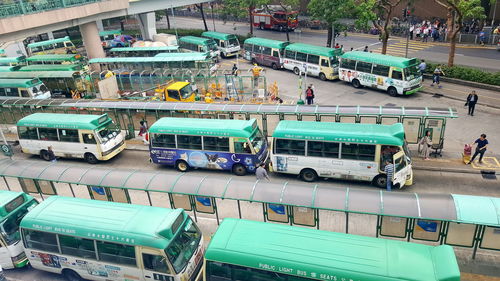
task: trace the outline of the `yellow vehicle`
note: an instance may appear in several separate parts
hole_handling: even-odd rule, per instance
[[[194,102],[197,94],[197,90],[190,82],[176,81],[171,80],[166,86],[156,89],[156,93],[160,96],[161,99],[165,101],[182,102]]]

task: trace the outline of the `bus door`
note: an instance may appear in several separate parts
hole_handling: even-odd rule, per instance
[[[0,241],[0,265],[4,268],[12,268],[12,256],[8,248],[5,246],[3,241]]]
[[[399,185],[399,188],[402,188],[405,184],[407,180],[411,175],[411,167],[408,163],[406,157],[406,156],[403,151],[401,151],[393,155],[394,172],[393,177],[393,185]]]
[[[173,276],[171,270],[169,267],[167,262],[167,258],[163,255],[161,255],[159,251],[151,250],[153,249],[142,248],[141,253],[142,251],[143,270],[142,268],[143,274],[143,280],[160,280],[171,281],[175,280],[174,275]]]

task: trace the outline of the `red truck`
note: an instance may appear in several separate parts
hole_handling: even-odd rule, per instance
[[[270,29],[282,31],[287,31],[285,30],[293,31],[298,25],[298,11],[292,11],[288,12],[283,10],[267,8],[257,9],[252,12],[253,22],[254,27],[262,29]]]

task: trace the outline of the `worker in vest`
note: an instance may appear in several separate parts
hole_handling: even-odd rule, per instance
[[[248,71],[251,71],[253,75],[254,87],[258,86],[258,79],[260,75],[261,71],[263,71],[263,68],[259,67],[257,64],[253,64],[255,65]]]

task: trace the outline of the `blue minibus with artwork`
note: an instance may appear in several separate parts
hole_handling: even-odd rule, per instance
[[[150,158],[153,163],[175,166],[180,172],[185,172],[192,168],[202,168],[224,170],[231,170],[234,174],[242,176],[249,172],[254,172],[260,163],[266,162],[268,157],[268,143],[258,126],[256,119],[244,120],[181,118],[165,118],[160,119],[149,128],[150,140]]]

